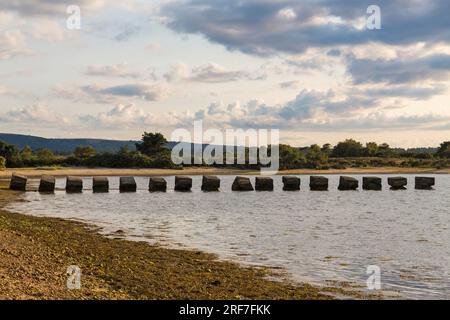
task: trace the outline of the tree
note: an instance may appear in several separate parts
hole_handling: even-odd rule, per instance
[[[389,144],[385,143],[379,144],[377,156],[384,157],[393,157],[397,155],[398,157],[398,153],[392,149],[390,148]]]
[[[377,143],[373,142],[369,142],[367,143],[366,144],[366,155],[369,156],[376,156],[379,150],[379,147]]]
[[[328,154],[324,153],[319,145],[315,144],[311,145],[306,155],[306,159],[307,159],[309,165],[315,168],[319,167],[327,162],[328,158]]]
[[[295,148],[291,146],[283,144],[279,144],[279,165],[280,169],[290,169],[301,168],[305,166],[305,157],[303,153],[297,148]]]
[[[29,146],[25,146],[20,152],[20,156],[22,161],[25,165],[28,165],[33,164],[33,163],[36,159],[31,148]]]
[[[6,168],[6,159],[4,157],[0,156],[0,169],[2,169]]]
[[[450,141],[446,141],[442,143],[438,149],[437,154],[439,157],[446,158],[450,158]]]
[[[364,155],[364,148],[362,144],[352,139],[348,139],[343,142],[339,142],[334,148],[332,153],[332,157],[360,157]]]
[[[17,166],[21,166],[21,162],[19,153],[16,148],[15,146],[8,144],[4,142],[0,141],[0,156],[6,159],[6,162],[8,166],[12,167]]]
[[[323,145],[321,149],[322,152],[328,155],[330,155],[332,151],[331,144],[329,143],[327,143]]]
[[[149,133],[145,132],[142,137],[142,142],[138,143],[136,143],[136,149],[143,154],[150,156],[158,155],[160,153],[168,149],[166,147],[167,141],[164,136],[160,133]]]
[[[87,159],[95,155],[96,151],[92,146],[79,146],[75,148],[74,152],[74,156],[77,158],[82,160]]]
[[[55,160],[55,156],[53,152],[49,149],[45,148],[41,149],[40,149],[36,151],[37,160],[43,165],[48,165],[52,164]]]

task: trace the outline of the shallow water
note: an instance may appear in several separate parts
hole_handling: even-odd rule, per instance
[[[402,297],[415,298],[450,299],[450,212],[449,205],[450,175],[436,175],[436,191],[414,191],[414,176],[407,174],[409,189],[404,191],[388,191],[386,175],[377,175],[383,178],[384,191],[337,191],[339,176],[330,176],[330,192],[312,192],[308,190],[309,176],[301,176],[303,189],[299,192],[282,192],[281,176],[274,176],[275,192],[231,192],[231,186],[234,176],[221,176],[222,192],[204,193],[200,191],[201,177],[193,177],[193,191],[189,193],[173,193],[174,177],[167,177],[169,191],[165,193],[151,193],[147,191],[148,178],[137,177],[138,193],[118,193],[119,177],[110,177],[111,193],[94,195],[91,191],[91,178],[85,178],[85,191],[81,194],[67,194],[61,190],[52,195],[45,195],[34,192],[24,193],[24,201],[11,204],[8,209],[26,214],[67,218],[90,222],[104,228],[105,234],[123,229],[131,239],[143,240],[170,246],[179,245],[215,253],[221,257],[245,263],[281,267],[296,280],[324,284],[328,281],[349,281],[365,288],[367,276],[366,271],[369,264],[381,267],[381,289],[388,291],[398,291]],[[65,183],[64,179],[57,179],[57,186],[63,190]]]

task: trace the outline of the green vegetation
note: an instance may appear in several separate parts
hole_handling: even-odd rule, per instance
[[[298,148],[283,144],[279,145],[280,159],[280,169],[339,169],[365,167],[428,167],[441,168],[450,167],[450,141],[443,142],[439,148],[426,148],[406,149],[392,148],[387,143],[379,144],[372,142],[364,144],[353,139],[348,139],[339,143],[334,147],[330,144],[325,144],[321,147],[316,144],[303,148]],[[70,155],[54,154],[50,149],[44,148],[33,150],[26,145],[20,152],[15,146],[0,141],[0,167],[58,167],[71,166],[121,168],[176,168],[171,159],[171,153],[168,147],[169,143],[161,133],[151,133],[145,132],[142,136],[141,142],[135,144],[135,150],[130,150],[126,145],[116,152],[98,152],[91,146],[77,146]],[[258,169],[261,165],[250,165],[234,165],[233,167],[244,169]],[[251,150],[247,148],[245,152],[247,161]],[[212,164],[223,168],[225,165]],[[226,152],[224,152],[224,159],[227,157]],[[238,155],[235,151],[235,160]],[[202,166],[207,166],[203,162]]]
[[[450,158],[450,141],[446,141],[441,144],[437,152],[437,154],[439,157],[446,158]]]

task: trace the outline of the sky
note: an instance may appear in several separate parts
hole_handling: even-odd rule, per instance
[[[205,128],[279,129],[281,142],[297,146],[332,143],[351,137],[364,142],[373,141],[399,147],[436,146],[450,138],[450,17],[450,2],[446,0],[347,0],[238,0],[69,0],[10,0],[0,2],[0,132],[63,138],[139,139],[143,132],[162,132],[168,137],[177,128],[192,129],[194,120],[202,120]],[[381,29],[367,28],[367,21],[373,14],[367,10],[371,4],[380,7]],[[67,12],[69,4],[80,7],[80,29],[67,28],[67,20],[73,18],[73,11]]]

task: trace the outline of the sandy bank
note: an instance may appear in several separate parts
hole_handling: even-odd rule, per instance
[[[186,168],[181,170],[167,169],[120,169],[98,168],[78,168],[38,169],[32,168],[6,169],[0,171],[0,179],[7,179],[14,173],[28,176],[29,177],[39,177],[42,175],[65,176],[71,175],[80,176],[159,176],[182,175],[228,175],[251,174],[259,174],[259,171],[228,169],[200,167],[202,168]],[[355,174],[450,174],[450,169],[418,168],[407,168],[386,167],[382,168],[352,168],[340,170],[330,169],[332,170],[316,170],[306,169],[286,170],[273,173],[281,175],[288,174],[304,175],[323,174],[344,174],[348,175]]]

